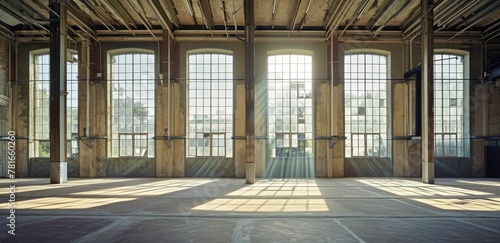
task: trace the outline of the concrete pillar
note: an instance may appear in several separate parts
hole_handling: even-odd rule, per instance
[[[246,38],[245,49],[245,61],[246,99],[245,105],[246,115],[246,184],[253,184],[255,181],[255,129],[254,108],[255,100],[254,102],[255,64],[255,54],[254,31],[255,27],[254,22],[254,0],[244,0],[245,18],[245,34]]]
[[[423,106],[422,142],[422,179],[423,183],[434,184],[434,119],[433,104],[434,102],[433,87],[433,10],[428,11],[433,3],[433,0],[421,0],[422,25],[421,29],[422,41],[422,67]]]
[[[407,95],[407,91],[405,83],[395,83],[392,90],[393,96],[393,116],[393,123],[392,132],[393,136],[397,137],[401,137],[406,136],[406,128],[407,112],[405,112]],[[397,177],[403,177],[405,173],[405,168],[407,165],[406,155],[407,151],[406,147],[407,143],[405,140],[393,140],[393,175]]]
[[[81,44],[81,48],[79,52],[79,61],[80,59],[78,77],[79,81],[78,86],[79,105],[78,103],[79,111],[78,117],[79,123],[79,133],[80,140],[78,140],[79,146],[80,177],[95,177],[95,169],[93,165],[94,156],[93,149],[93,141],[89,139],[91,128],[90,102],[91,104],[90,89],[90,83],[89,79],[90,71],[90,40],[84,40]]]
[[[344,101],[343,82],[339,81],[343,79],[343,62],[339,62],[340,54],[344,52],[344,50],[340,50],[336,34],[332,34],[331,47],[332,68],[331,72],[332,84],[331,93],[332,99],[331,108],[332,116],[332,135],[335,136],[343,137],[345,133],[344,126]],[[333,144],[332,151],[332,177],[337,178],[345,177],[345,140],[338,140]]]
[[[66,39],[67,31],[66,27],[67,21],[66,0],[50,0],[49,6],[51,10],[50,15],[50,103],[50,182],[54,184],[67,183],[66,140],[66,98],[67,94],[66,87]]]
[[[162,139],[155,140],[156,177],[172,177],[171,155],[172,141],[167,139],[172,132],[170,128],[169,119],[171,109],[169,109],[171,104],[170,102],[171,96],[169,92],[170,87],[170,77],[171,72],[170,67],[171,41],[168,30],[163,30],[163,39],[161,43],[160,64],[159,62],[160,68],[159,73],[162,74],[163,80],[162,85],[157,85],[156,90],[156,106],[155,104],[156,114],[156,136]]]

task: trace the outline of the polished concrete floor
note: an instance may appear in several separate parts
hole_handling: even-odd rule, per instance
[[[60,185],[50,185],[48,179],[21,179],[16,182],[15,236],[9,235],[7,226],[10,217],[8,201],[10,181],[5,179],[0,180],[0,201],[0,242],[211,242],[500,242],[500,179],[437,179],[434,185],[424,184],[417,179],[383,178],[299,179],[262,179],[253,185],[245,185],[243,179],[226,179],[192,178],[174,179],[152,178],[102,178],[98,179],[70,179],[68,183]]]

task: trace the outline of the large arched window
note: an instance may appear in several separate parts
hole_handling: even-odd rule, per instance
[[[49,129],[50,129],[49,119],[50,109],[49,111],[50,77],[50,57],[48,49],[46,50],[35,51],[31,53],[30,62],[30,104],[31,108],[30,125],[30,142],[32,146],[30,150],[30,156],[35,157],[50,157]],[[70,157],[78,153],[78,142],[74,139],[78,133],[78,62],[67,62],[67,83],[66,90],[68,93],[66,102],[67,106],[67,156]]]
[[[110,74],[111,110],[111,132],[110,147],[111,157],[154,157],[154,140],[152,139],[154,135],[155,103],[155,57],[154,53],[134,52],[120,53],[110,55]]]
[[[434,116],[435,156],[440,157],[466,157],[466,143],[465,135],[468,130],[467,125],[466,99],[468,95],[466,93],[465,70],[466,72],[464,55],[459,55],[446,53],[446,54],[439,53],[434,55]]]
[[[345,157],[388,157],[388,128],[389,122],[388,113],[388,96],[389,92],[387,56],[383,55],[364,53],[359,54],[351,54],[345,55],[344,61],[345,61],[344,69],[345,99],[344,107],[345,111],[345,128],[346,142]]]
[[[268,57],[268,124],[269,152],[268,156],[273,157],[313,157],[313,126],[312,73],[312,55],[305,55],[288,54],[284,55],[272,55]]]
[[[211,53],[193,53],[188,56],[188,102],[189,118],[187,121],[188,130],[187,157],[232,157],[233,153],[233,144],[231,138],[233,134],[233,57],[227,54]]]

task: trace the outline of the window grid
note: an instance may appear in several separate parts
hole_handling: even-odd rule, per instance
[[[49,138],[50,128],[50,121],[49,117],[50,111],[50,54],[39,54],[34,56],[33,71],[30,75],[30,79],[33,83],[32,98],[34,102],[33,112],[34,120],[33,137],[35,149],[35,156],[42,157],[50,157],[50,142]],[[67,98],[67,155],[70,157],[78,153],[78,145],[73,138],[78,132],[78,63],[74,62],[68,62],[66,67],[67,69],[67,85],[66,89],[68,93]]]
[[[464,124],[464,71],[463,56],[448,54],[434,54],[434,116],[435,152],[435,156],[446,157],[464,156],[464,132],[463,128]]]
[[[154,140],[150,139],[154,136],[155,106],[155,54],[132,53],[112,55],[111,60],[111,105],[112,109],[111,126],[111,142],[110,149],[112,157],[154,157],[155,153]]]
[[[188,129],[189,127],[187,157],[233,157],[233,144],[231,138],[233,134],[233,56],[224,54],[206,53],[208,54],[191,54],[188,58],[188,92],[189,112]]]
[[[350,55],[345,55],[345,83],[345,102],[344,106],[345,112],[345,126],[346,144],[345,157],[388,157],[388,114],[387,99],[388,95],[387,78],[387,56],[371,54],[352,54]]]
[[[312,91],[312,56],[306,55],[276,55],[268,57],[268,119],[269,157],[313,157],[313,124]]]

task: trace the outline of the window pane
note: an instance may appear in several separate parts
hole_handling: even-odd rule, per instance
[[[111,122],[111,149],[110,156],[114,157],[125,156],[148,157],[154,157],[154,142],[151,140],[154,135],[155,105],[154,54],[135,54],[120,54],[112,56],[113,64],[111,68],[111,86],[113,87],[111,91],[111,105],[112,109]],[[113,149],[113,140],[118,138],[112,134],[119,134],[120,146],[119,150]]]
[[[268,156],[273,157],[312,157],[312,143],[305,140],[305,138],[312,137],[313,131],[312,106],[312,57],[304,55],[277,55],[268,57],[268,97],[267,108],[269,117],[268,122],[268,135],[269,143]],[[306,149],[306,147],[311,147],[311,149]]]
[[[387,88],[387,68],[385,56],[370,54],[350,54],[343,58],[350,61],[345,63],[344,69],[345,113],[345,129],[346,135],[351,134],[353,136],[347,136],[345,155],[347,157],[386,157],[388,148],[386,141],[388,137],[387,131],[388,123],[388,114],[387,99],[388,93]]]
[[[434,101],[436,109],[434,115],[435,126],[434,130],[436,137],[435,156],[456,156],[464,154],[463,146],[458,146],[460,139],[457,137],[464,137],[463,130],[464,123],[463,110],[464,84],[463,75],[464,65],[462,61],[464,57],[450,54],[435,54],[434,57]]]
[[[34,119],[33,124],[33,140],[35,140],[34,152],[33,156],[46,157],[50,156],[49,127],[49,116],[50,112],[49,108],[50,82],[50,58],[48,53],[35,55],[30,74],[30,99],[33,103],[33,115]],[[67,121],[66,135],[68,140],[67,147],[67,157],[75,156],[78,152],[78,142],[71,140],[78,135],[78,62],[67,62],[67,76],[66,74],[67,82]]]
[[[233,112],[233,104],[232,99],[233,93],[232,64],[232,56],[223,54],[213,54],[195,54],[189,55],[188,62],[188,66],[197,66],[188,70],[188,89],[187,93],[189,101],[189,114],[188,127],[193,127],[198,132],[203,131],[204,142],[194,143],[192,146],[192,151],[187,153],[187,157],[206,156],[232,157],[232,142],[224,143],[224,137],[230,138],[232,132]],[[199,138],[200,133],[188,133],[188,140]]]

